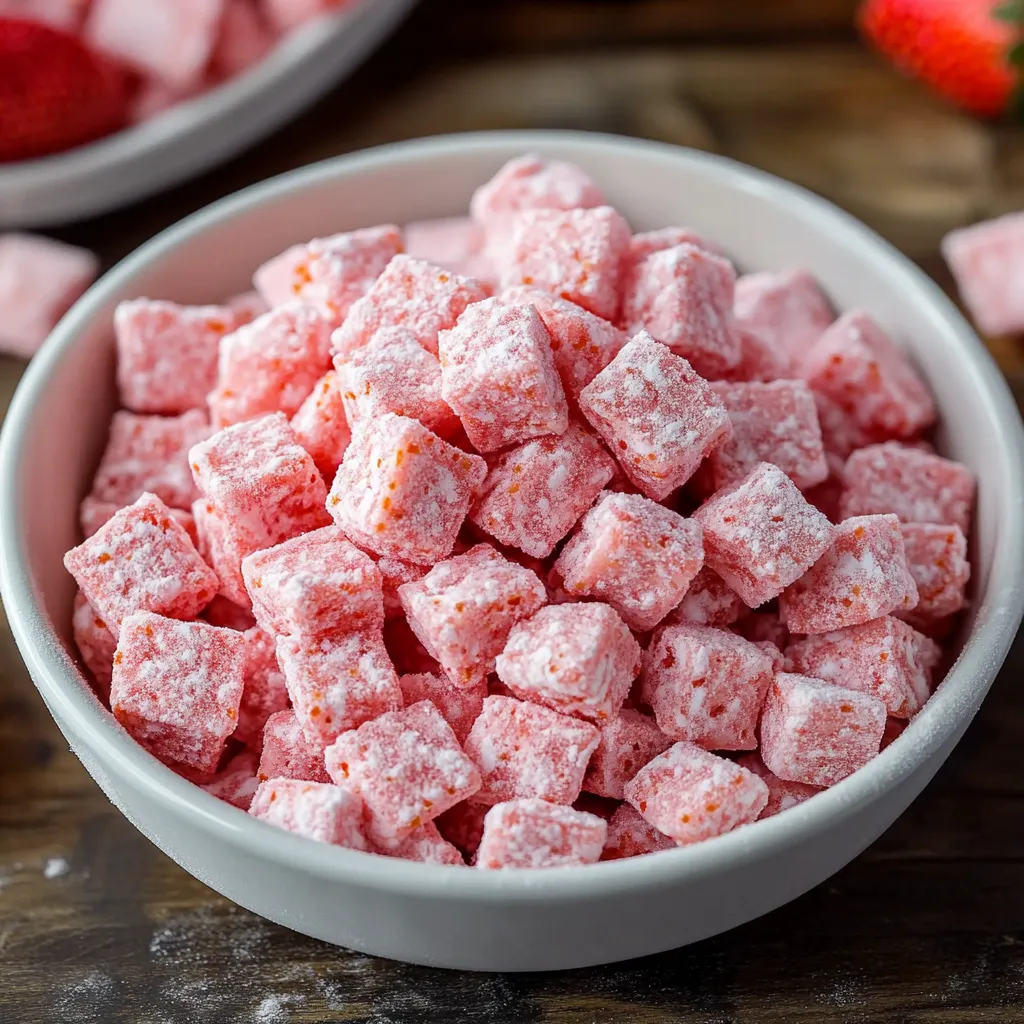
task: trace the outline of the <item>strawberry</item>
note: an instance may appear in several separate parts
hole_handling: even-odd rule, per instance
[[[32,21],[0,17],[0,162],[24,160],[64,150],[91,141],[121,128],[127,122],[128,84],[123,72],[86,48],[81,41],[69,33]]]
[[[1020,45],[1024,3],[1017,0],[866,0],[859,13],[860,27],[870,41],[900,69],[925,81],[937,92],[961,108],[981,116],[994,117],[1011,110],[1017,101],[1020,64],[1024,50]]]

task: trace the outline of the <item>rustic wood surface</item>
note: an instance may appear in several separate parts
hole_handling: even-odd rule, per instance
[[[195,1024],[442,1021],[545,1022],[918,1024],[1024,1020],[1024,705],[1016,691],[1024,664],[1020,642],[968,735],[924,795],[883,838],[825,885],[761,920],[687,949],[613,967],[550,975],[472,976],[405,966],[335,949],[269,924],[223,900],[159,853],[112,808],[67,748],[32,687],[5,629],[0,647],[0,1021],[12,1024]],[[576,126],[663,139],[726,153],[807,185],[857,213],[949,285],[937,256],[937,241],[949,227],[1024,204],[1024,133],[982,126],[949,111],[859,49],[849,29],[853,0],[558,2],[429,0],[365,68],[307,115],[244,157],[159,199],[58,233],[98,250],[108,265],[164,226],[218,196],[282,170],[367,144],[431,133],[493,127]],[[992,339],[992,350],[1024,402],[1024,349],[1018,339]],[[12,361],[0,364],[0,392],[5,403],[23,367]]]

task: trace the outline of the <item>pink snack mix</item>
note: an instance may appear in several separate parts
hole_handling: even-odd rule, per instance
[[[705,381],[694,372],[689,363],[643,332],[633,338],[579,395],[580,408],[619,461],[630,480],[647,496],[659,501],[687,481],[707,455],[730,436],[731,427],[727,411]]]
[[[780,597],[780,611],[789,629],[797,633],[822,633],[869,621],[896,611],[904,613],[912,611],[918,603],[917,588],[907,563],[899,521],[895,515],[876,515],[849,518],[835,527],[835,538],[831,546],[803,576],[788,587]]]
[[[264,727],[261,753],[258,770],[258,780],[263,782],[273,778],[286,778],[327,783],[330,779],[324,766],[323,748],[308,740],[293,710],[286,708],[269,716]]]
[[[404,709],[384,714],[354,730],[342,734],[326,752],[327,770],[336,783],[357,790],[364,802],[371,838],[379,844],[403,838],[450,807],[475,794],[480,786],[480,775],[473,763],[463,752],[449,726],[431,702],[423,701]]]
[[[245,644],[241,634],[199,622],[183,622],[142,610],[124,618],[114,659],[110,701],[113,714],[130,735],[159,760],[209,774],[216,770],[227,738],[236,728],[244,678]]]
[[[249,750],[242,750],[232,758],[214,777],[212,781],[201,786],[206,792],[244,811],[248,810],[259,784],[256,774],[257,756]]]
[[[607,835],[602,860],[612,860],[638,856],[676,848],[676,843],[645,820],[634,807],[627,803],[623,803],[615,810],[607,825]]]
[[[651,761],[624,787],[625,799],[652,825],[680,845],[686,845],[719,835],[756,819],[767,804],[769,793],[764,781],[734,762],[707,752],[691,743],[679,742]]]
[[[75,598],[72,620],[72,628],[74,641],[88,672],[92,675],[101,698],[106,699],[109,693],[114,656],[117,644],[105,621],[96,611],[80,591]]]
[[[398,594],[413,631],[433,657],[437,659],[453,683],[460,687],[473,688],[494,669],[495,659],[505,647],[510,631],[517,622],[530,616],[546,602],[546,592],[542,583],[533,572],[503,557],[489,545],[479,544],[463,554],[438,563],[422,579],[399,586]]]
[[[761,709],[774,670],[773,659],[758,646],[730,632],[698,625],[672,625],[660,631],[644,655],[643,696],[654,712],[658,727],[665,735],[677,740],[685,740],[709,750],[751,750],[757,746],[756,728]]]
[[[299,443],[310,455],[325,481],[332,481],[340,465],[351,438],[351,432],[347,421],[337,372],[331,369],[316,383],[291,420],[291,424]]]
[[[956,613],[966,605],[965,590],[971,571],[967,556],[967,541],[959,526],[912,522],[901,524],[907,565],[916,585],[919,599],[915,608],[910,612],[894,612],[914,624],[931,624]]]
[[[464,742],[475,720],[483,709],[483,701],[487,694],[487,688],[483,679],[473,687],[461,687],[454,685],[444,674],[418,673],[402,675],[399,679],[405,705],[409,706],[423,700],[430,700],[449,724],[460,743]]]
[[[249,807],[249,813],[255,818],[313,840],[358,850],[367,850],[368,846],[362,828],[362,806],[359,797],[349,790],[335,785],[284,778],[273,778],[260,784]]]
[[[442,836],[433,821],[428,821],[404,838],[378,846],[378,851],[386,856],[418,862],[454,866],[465,866],[465,862],[459,850]]]
[[[721,627],[731,625],[747,612],[747,608],[740,596],[709,568],[705,565],[695,576],[677,608],[669,617],[671,621]]]
[[[603,603],[549,605],[513,627],[504,650],[496,659],[496,674],[515,696],[542,704],[559,712],[599,723],[609,720],[618,712],[640,668],[641,649],[623,621],[612,608]]]
[[[663,734],[651,718],[631,708],[620,708],[618,715],[600,725],[600,741],[589,762],[583,784],[584,791],[617,800],[623,800],[623,786],[645,765],[671,745],[672,740]]]
[[[483,835],[476,855],[476,867],[484,869],[562,867],[594,863],[600,859],[607,833],[607,823],[598,816],[538,799],[518,799],[493,805],[485,816]]]
[[[748,754],[737,759],[737,763],[762,779],[769,789],[769,800],[759,817],[761,819],[773,816],[799,804],[822,791],[821,787],[813,786],[798,782],[792,782],[781,779],[766,768],[758,754]]]
[[[812,677],[789,673],[778,673],[768,693],[761,722],[761,753],[765,766],[782,780],[822,787],[834,785],[867,763],[879,750],[886,719],[885,705],[878,698],[859,691],[833,685]]]
[[[788,476],[776,466],[761,462],[740,482],[717,493],[693,514],[704,530],[705,561],[752,609],[776,596],[809,569],[832,543],[836,531],[824,515],[806,501]]]
[[[254,626],[243,632],[245,645],[244,687],[239,708],[238,725],[232,737],[258,751],[262,746],[265,727],[270,716],[289,708],[290,703],[284,677],[277,662],[275,638],[258,627]],[[224,625],[211,620],[212,625]],[[280,776],[288,773],[274,772]]]
[[[595,436],[574,422],[561,436],[539,438],[501,454],[486,477],[481,495],[469,514],[470,521],[497,540],[537,558],[544,558],[551,554],[558,542],[567,534],[613,476],[616,465]]]
[[[760,272],[743,275],[736,281],[734,311],[737,322],[759,333],[768,344],[787,353],[795,361],[799,361],[830,325],[835,318],[830,304],[809,272],[800,268],[777,272]]]
[[[567,593],[575,597],[588,597],[606,602],[618,612],[630,628],[642,632],[652,629],[679,604],[704,561],[701,526],[640,495],[606,493],[582,518],[576,531],[563,548],[555,564]]]

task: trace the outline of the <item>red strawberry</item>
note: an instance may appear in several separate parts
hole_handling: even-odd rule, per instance
[[[1019,82],[1017,68],[1024,4],[1015,0],[866,0],[860,11],[860,27],[873,44],[900,69],[927,82],[937,92],[960,107],[979,115],[993,117],[1008,111],[1015,101]]]
[[[127,83],[123,72],[86,48],[75,36],[38,23],[11,18],[0,18],[0,162],[30,159],[77,146],[118,130],[127,122]]]

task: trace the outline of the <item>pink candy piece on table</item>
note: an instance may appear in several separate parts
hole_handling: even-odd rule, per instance
[[[808,636],[789,644],[785,652],[787,665],[791,670],[870,694],[882,700],[891,716],[908,719],[922,707],[930,695],[931,672],[940,652],[937,645],[904,622],[889,615],[863,624],[826,633]]]
[[[176,417],[141,416],[125,411],[115,412],[111,422],[107,445],[92,485],[92,496],[98,500],[117,503],[120,508],[135,501],[144,492],[154,493],[169,506],[188,510],[197,496],[188,461],[188,451],[195,444],[209,437],[211,429],[203,412],[192,410]]]
[[[474,797],[477,802],[491,804],[522,798],[538,798],[552,803],[571,804],[580,794],[587,765],[600,740],[600,731],[591,724],[556,712],[536,704],[494,694],[485,698],[483,710],[474,723],[464,745],[466,752],[479,768],[483,785]]]
[[[650,498],[661,501],[690,478],[703,459],[732,433],[727,411],[706,382],[693,371],[688,362],[643,332],[629,342],[579,395],[580,409],[607,444],[632,482]]]
[[[669,621],[721,627],[731,625],[747,612],[747,608],[740,596],[709,568],[705,565],[696,575],[675,611],[669,617]]]
[[[373,560],[353,545],[338,527],[330,526],[296,536],[278,545],[251,553],[242,560],[242,573],[257,622],[271,634],[310,637],[328,633],[381,630],[384,619],[381,574]]]
[[[642,632],[652,629],[680,602],[703,563],[702,531],[699,524],[639,495],[606,493],[583,517],[576,531],[563,548],[555,564],[567,593],[577,597],[585,596],[606,602],[616,610],[630,628]]]
[[[617,800],[623,799],[623,786],[647,763],[670,746],[673,741],[664,735],[651,718],[631,708],[622,708],[617,716],[600,725],[600,742],[589,762],[583,783],[584,791]]]
[[[698,625],[673,625],[659,631],[644,657],[643,696],[654,712],[659,729],[672,739],[688,741],[709,750],[751,750],[757,746],[756,729],[759,715],[773,672],[773,660],[758,646],[730,632]]]
[[[732,328],[733,291],[735,276],[732,266],[726,259],[693,245],[684,244],[652,253],[632,270],[629,290],[624,296],[620,322],[631,335],[645,330],[674,353],[688,360],[696,372],[705,377],[719,378],[737,366],[741,356],[739,341]]]
[[[562,435],[538,438],[501,454],[486,477],[480,497],[469,513],[470,521],[491,536],[536,558],[547,558],[615,474],[615,465],[596,437],[574,422]]]
[[[600,723],[612,718],[619,710],[640,668],[641,649],[623,621],[610,606],[597,603],[548,605],[513,627],[504,650],[496,659],[496,670],[499,678],[517,697],[545,705],[561,713]]]
[[[487,687],[482,679],[473,687],[458,687],[442,674],[418,673],[401,675],[399,682],[406,707],[425,699],[431,701],[451,727],[460,743],[464,742],[473,723],[480,713],[487,693]]]
[[[318,381],[291,420],[291,425],[301,446],[310,454],[325,481],[332,481],[350,441],[351,433],[346,417],[337,372],[331,369]]]
[[[258,268],[254,275],[254,286],[270,307],[275,308],[296,300],[314,307],[330,327],[339,327],[354,303],[368,291],[394,256],[403,251],[402,232],[395,225],[383,225],[312,240],[293,247]]]
[[[577,208],[569,210],[535,209],[518,213],[514,219],[508,259],[502,277],[503,288],[525,285],[535,287],[577,304],[606,320],[614,321],[618,312],[623,261],[630,242],[630,229],[624,218],[609,205],[586,209]]]
[[[381,715],[402,708],[403,699],[397,676],[379,633],[348,633],[310,638],[283,636],[277,638],[277,655],[295,712],[309,741],[322,749],[334,741],[339,735]]]
[[[293,710],[286,708],[269,716],[264,727],[261,755],[258,770],[258,777],[261,782],[278,777],[328,783],[330,780],[324,765],[323,747],[309,741]]]
[[[651,825],[682,846],[717,836],[756,819],[767,803],[769,796],[767,785],[755,775],[731,761],[707,752],[691,743],[679,742],[651,761],[624,787],[625,798]]]
[[[368,846],[362,827],[362,806],[359,797],[347,789],[335,785],[284,778],[272,778],[260,784],[249,807],[249,813],[255,818],[313,840],[358,850],[367,850]]]
[[[886,709],[882,701],[866,693],[830,684],[819,679],[793,673],[778,673],[768,693],[761,721],[761,755],[766,767],[782,780],[822,787],[833,785],[862,767],[878,753],[886,719]]]
[[[844,518],[860,515],[894,513],[903,522],[925,522],[957,525],[965,535],[969,532],[975,492],[975,477],[965,465],[893,442],[864,448],[850,455],[844,468],[844,488],[840,500],[840,511]]]
[[[266,723],[271,716],[288,708],[290,703],[284,677],[277,662],[275,638],[255,625],[244,632],[245,652],[244,687],[239,708],[238,725],[232,737],[256,750],[261,749]],[[274,772],[275,775],[287,775],[287,772]]]
[[[212,773],[217,767],[227,738],[236,728],[244,677],[245,643],[241,634],[199,622],[184,622],[143,611],[127,616],[121,626],[111,685],[111,711],[133,738],[162,761],[181,765],[199,772]]]
[[[208,393],[216,384],[220,340],[235,328],[237,314],[227,306],[181,306],[174,303],[141,298],[120,303],[114,313],[114,325],[117,348],[117,377],[121,402],[130,410],[143,413],[175,414],[206,407]]]
[[[457,866],[465,866],[465,861],[457,848],[443,837],[433,821],[428,821],[404,838],[378,846],[378,852],[390,857],[423,863]]]
[[[96,257],[88,251],[45,238],[24,234],[0,234],[0,351],[24,358],[30,357],[36,352],[60,318],[88,287],[96,276],[98,265]]]
[[[220,345],[217,383],[209,398],[211,417],[216,426],[223,427],[278,411],[293,416],[330,366],[329,324],[315,309],[300,302],[293,302],[276,308],[224,337]]]
[[[761,462],[740,482],[715,494],[693,514],[703,529],[706,562],[752,609],[778,595],[812,566],[834,540],[835,529],[825,516],[805,500],[790,478],[779,467]]]
[[[677,844],[644,819],[634,807],[627,803],[623,803],[617,808],[608,822],[605,847],[601,857],[604,861],[639,856],[675,848]]]
[[[831,306],[810,273],[800,268],[777,272],[760,272],[743,275],[736,281],[734,309],[736,320],[741,324],[758,332],[772,346],[786,353],[795,361],[799,361],[835,319]]]
[[[917,606],[910,613],[894,612],[914,624],[931,624],[959,611],[966,605],[965,588],[970,578],[971,568],[967,558],[967,542],[959,526],[914,522],[901,524],[907,565],[917,587],[919,600]]]
[[[769,801],[760,815],[761,819],[771,817],[803,802],[822,791],[821,787],[813,786],[798,782],[792,782],[781,779],[766,768],[760,757],[755,753],[742,756],[736,760],[738,764],[757,775],[765,782],[769,790]]]
[[[85,596],[102,617],[115,637],[119,636],[122,619],[134,612],[145,611],[180,619],[193,619],[209,602],[218,590],[218,578],[201,558],[183,527],[170,516],[167,507],[155,495],[143,494],[134,504],[118,512],[92,536],[64,556],[65,567],[75,578]]]
[[[341,736],[326,751],[327,771],[337,784],[356,788],[364,801],[371,838],[381,844],[407,836],[423,824],[476,792],[480,785],[480,775],[473,763],[462,751],[452,730],[431,702],[423,701],[404,709],[384,714]]]
[[[797,633],[822,633],[866,622],[896,611],[909,612],[918,604],[917,589],[907,563],[899,521],[895,515],[875,515],[849,518],[836,526],[833,544],[805,574],[787,588],[780,597],[780,612],[789,629]]]
[[[73,639],[86,668],[92,676],[100,695],[104,700],[108,699],[114,656],[117,644],[115,639],[100,616],[80,591],[75,598],[72,620]]]
[[[242,750],[229,760],[210,782],[204,784],[200,787],[212,795],[242,810],[248,810],[259,784],[256,774],[257,759],[255,754],[248,750]]]
[[[555,805],[539,799],[518,799],[493,805],[485,817],[483,835],[477,852],[476,867],[485,869],[562,867],[595,863],[600,859],[607,833],[607,825],[603,818],[565,806]]]
[[[388,413],[358,424],[333,484],[327,503],[328,512],[356,544],[378,554],[426,565],[449,556],[472,501],[487,474],[486,462],[446,443],[416,420]]]
[[[420,345],[432,353],[437,354],[439,331],[453,327],[461,314],[470,304],[482,301],[488,296],[488,289],[476,280],[400,253],[393,258],[366,294],[354,304],[345,320],[331,338],[335,354],[346,354],[368,343],[377,331],[385,327],[404,327],[412,333]]]
[[[546,602],[546,591],[542,583],[533,572],[503,557],[489,545],[481,544],[460,555],[438,563],[420,580],[399,586],[398,593],[412,629],[432,656],[436,658],[454,684],[461,687],[473,687],[493,671],[496,657],[504,649],[510,631],[517,622],[530,616]]]

